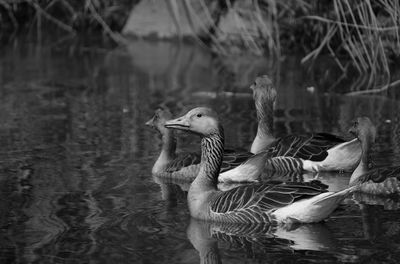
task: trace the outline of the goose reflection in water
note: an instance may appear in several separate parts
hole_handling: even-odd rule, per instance
[[[301,225],[293,226],[288,229],[282,226],[260,225],[247,225],[219,223],[211,223],[191,218],[190,223],[187,229],[187,235],[189,240],[198,252],[200,257],[200,263],[222,263],[224,256],[219,249],[232,249],[245,251],[248,258],[253,258],[260,254],[275,254],[279,251],[282,253],[282,257],[289,252],[300,250],[321,251],[334,251],[337,247],[338,241],[330,230],[323,224]]]
[[[338,216],[325,223],[296,225],[291,227],[264,225],[243,225],[207,222],[191,218],[187,231],[187,236],[192,245],[198,252],[200,259],[200,263],[230,263],[233,254],[245,254],[245,258],[262,260],[271,259],[279,259],[283,261],[289,257],[291,261],[300,257],[302,260],[316,262],[356,262],[364,260],[373,256],[376,252],[365,249],[366,245],[372,242],[378,247],[387,247],[390,252],[399,252],[397,247],[400,230],[398,223],[383,221],[390,214],[381,206],[361,205],[355,216]],[[327,257],[333,255],[335,259],[320,259],[325,253]],[[389,251],[384,257],[391,257]],[[352,244],[358,244],[357,248],[353,248]],[[321,253],[315,254],[311,253],[317,251]],[[389,240],[394,243],[383,242]],[[382,222],[387,223],[382,227]]]
[[[153,179],[155,183],[156,183],[160,186],[161,198],[162,200],[166,201],[169,206],[173,206],[177,204],[177,202],[181,201],[184,202],[186,201],[187,192],[190,186],[191,182],[190,180],[184,181],[186,180],[173,179],[165,177],[160,177],[156,175],[153,175]]]

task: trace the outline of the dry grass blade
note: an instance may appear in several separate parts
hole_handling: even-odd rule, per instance
[[[372,93],[378,93],[383,92],[390,88],[394,88],[395,87],[400,86],[400,80],[397,80],[382,86],[378,88],[366,90],[359,90],[347,93],[346,94],[346,95],[351,96],[367,94]]]
[[[31,5],[36,9],[37,13],[43,15],[45,18],[54,23],[59,27],[64,30],[70,33],[75,33],[75,30],[70,26],[57,19],[44,10],[39,4],[33,1],[26,1],[27,3]]]
[[[107,24],[102,18],[97,11],[95,7],[90,0],[88,0],[88,4],[87,6],[93,16],[98,23],[102,26],[104,31],[116,42],[120,44],[126,44],[127,42],[127,40],[118,33],[115,32],[111,30],[111,29]]]
[[[318,16],[314,15],[309,15],[311,16],[304,16],[300,18],[305,19],[315,20],[330,24],[336,24],[340,26],[344,26],[352,28],[366,29],[370,30],[379,31],[385,32],[383,31],[395,31],[397,32],[400,28],[400,26],[382,27],[372,27],[367,25],[359,24],[355,24],[344,22],[334,20]]]
[[[11,21],[13,25],[14,29],[18,28],[18,22],[12,11],[12,8],[9,3],[5,2],[7,1],[0,0],[0,6],[3,6],[4,8],[7,12],[7,14]]]
[[[192,32],[196,33],[196,25],[198,25],[204,32],[208,32],[208,29],[206,25],[208,24],[212,25],[213,23],[207,7],[204,4],[200,6],[202,8],[207,20],[206,22],[203,21],[196,12],[189,1],[185,0],[184,3],[184,7],[186,12],[186,16],[189,22]],[[225,53],[224,49],[216,40],[214,36],[210,35],[213,42],[215,42],[217,45],[218,50],[222,53]],[[196,40],[200,45],[205,46],[207,46],[205,44],[200,38],[197,34],[194,34]],[[199,2],[203,2],[202,0]]]
[[[367,76],[363,81],[366,87],[373,87],[378,79],[383,75],[390,79],[390,75],[389,62],[387,58],[387,46],[395,44],[394,50],[400,50],[399,39],[400,22],[399,19],[400,15],[398,3],[389,2],[388,0],[378,0],[373,3],[369,0],[361,1],[357,1],[357,5],[347,0],[334,0],[333,5],[337,20],[315,15],[311,16],[304,16],[303,18],[328,24],[328,31],[318,47],[304,57],[302,62],[307,60],[316,58],[326,46],[331,55],[335,56],[336,63],[343,69],[340,65],[340,60],[338,59],[330,46],[331,40],[339,38],[341,41],[341,48],[346,52],[353,62],[355,67],[360,74]],[[377,5],[386,10],[389,15],[387,20],[378,17],[375,11]],[[396,42],[388,43],[388,36],[395,35]],[[336,31],[332,32],[333,25],[337,27]]]

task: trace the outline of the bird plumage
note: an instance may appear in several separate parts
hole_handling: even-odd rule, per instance
[[[192,152],[176,153],[176,141],[173,130],[169,130],[164,127],[165,122],[173,116],[168,109],[159,108],[155,112],[152,118],[146,122],[146,125],[151,127],[158,131],[161,135],[163,144],[161,152],[152,169],[152,173],[162,177],[168,177],[176,179],[182,179],[193,180],[199,172],[201,159],[199,153]],[[223,162],[220,169],[220,181],[236,182],[251,181],[256,181],[261,173],[266,159],[266,153],[261,153],[256,155],[247,151],[238,151],[230,149],[225,149],[223,156]],[[237,177],[237,176],[243,168],[248,168],[249,167],[253,168],[253,173],[246,178]]]
[[[277,94],[272,82],[268,76],[265,75],[257,78],[254,83],[250,88],[253,90],[253,96],[257,112],[258,124],[257,133],[255,138],[251,147],[251,152],[258,153],[259,151],[272,150],[271,157],[280,157],[277,159],[268,160],[266,167],[274,170],[284,170],[288,171],[301,169],[308,171],[351,171],[356,167],[361,155],[361,149],[358,140],[347,141],[338,136],[327,133],[316,133],[304,135],[290,135],[276,138],[273,133],[273,114],[274,106]]]
[[[189,189],[188,196],[189,211],[192,217],[199,219],[231,223],[266,223],[270,224],[278,222],[295,221],[306,223],[317,222],[326,218],[353,189],[347,189],[341,192],[326,192],[326,186],[315,183],[298,183],[266,182],[241,186],[225,191],[217,191],[217,182],[218,172],[221,165],[224,146],[224,134],[223,129],[218,120],[216,113],[208,108],[200,107],[191,110],[185,116],[165,122],[167,128],[182,130],[201,135],[201,162],[199,173]],[[295,209],[295,215],[284,209],[290,206]],[[295,208],[298,203],[301,208]],[[319,208],[323,213],[318,214]]]
[[[380,168],[370,169],[370,155],[371,147],[375,141],[376,135],[376,129],[374,125],[368,117],[360,117],[355,120],[353,125],[350,129],[350,132],[354,134],[361,142],[362,150],[362,157],[357,167],[351,175],[349,185],[357,187],[358,191],[375,195],[383,195],[400,194],[400,166],[396,165]]]

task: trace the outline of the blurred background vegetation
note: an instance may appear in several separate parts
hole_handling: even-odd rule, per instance
[[[169,39],[192,39],[211,48],[214,52],[223,56],[234,54],[250,53],[258,55],[269,54],[278,58],[284,55],[296,53],[302,56],[302,62],[312,63],[318,57],[328,55],[343,72],[358,73],[361,78],[360,85],[361,89],[383,90],[400,83],[391,74],[391,68],[395,66],[400,56],[400,39],[399,35],[400,17],[400,1],[384,0],[242,0],[167,0],[163,1],[139,0],[0,0],[0,32],[2,38],[11,36],[16,32],[34,32],[39,35],[50,28],[68,34],[86,34],[92,32],[102,32],[117,43],[124,44],[129,36],[144,38]]]

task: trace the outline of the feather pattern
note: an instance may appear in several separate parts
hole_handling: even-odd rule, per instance
[[[358,186],[358,191],[375,195],[383,195],[400,194],[400,166],[391,166],[389,167],[379,168],[371,170],[359,176],[351,182],[350,186]]]
[[[201,156],[197,153],[180,153],[177,157],[168,164],[165,170],[165,172],[169,172],[170,173],[175,172],[181,170],[181,169],[192,165],[196,165],[200,164],[201,158]]]
[[[157,130],[161,134],[163,143],[161,152],[155,164],[154,164],[152,172],[160,177],[168,177],[174,179],[178,179],[192,181],[196,176],[199,171],[200,167],[201,156],[200,153],[188,152],[175,154],[176,144],[176,140],[173,131],[165,128],[164,126],[166,121],[171,118],[171,113],[166,109],[157,109],[154,114],[154,116],[145,124]],[[244,163],[250,160],[255,156],[253,153],[245,151],[238,151],[231,149],[226,149],[224,152],[220,173],[223,173],[234,169]],[[259,176],[259,172],[257,175],[250,175],[250,179],[256,180]],[[245,181],[247,180],[235,179],[228,179],[228,180],[233,181],[237,180]],[[263,166],[263,163],[259,162],[259,166]]]
[[[378,183],[384,182],[386,180],[390,178],[394,178],[400,181],[400,166],[390,166],[388,167],[378,168],[371,170],[364,174],[358,177],[351,185],[355,185],[369,182]]]
[[[216,113],[208,108],[201,107],[190,110],[185,116],[167,122],[166,127],[180,129],[201,135],[201,157],[200,170],[196,178],[191,185],[188,194],[188,205],[191,216],[198,219],[229,223],[265,223],[270,224],[289,221],[295,221],[306,223],[319,222],[327,217],[354,188],[349,188],[339,192],[327,192],[326,186],[315,182],[305,183],[297,183],[269,182],[244,185],[225,191],[218,191],[217,186],[218,174],[222,160],[224,145],[224,136],[222,127],[218,121]]]
[[[305,135],[291,135],[278,138],[274,137],[273,128],[273,114],[275,101],[277,94],[272,82],[268,76],[264,75],[255,79],[255,83],[250,87],[253,91],[253,96],[257,113],[258,125],[256,136],[251,147],[251,152],[256,153],[267,150],[271,152],[271,157],[290,157],[298,159],[302,162],[303,170],[310,171],[349,171],[354,169],[361,155],[361,149],[359,144],[351,144],[345,145],[346,141],[342,138],[328,133],[317,133]],[[266,167],[272,170],[285,170],[283,171],[297,170],[298,166],[292,166],[294,161],[286,158],[281,158],[270,162],[269,160],[267,164],[273,167]],[[338,158],[346,160],[338,163]]]
[[[346,142],[344,139],[334,135],[326,133],[314,133],[316,134],[302,135],[291,135],[280,138],[271,145],[269,149],[271,152],[273,157],[284,156],[291,157],[300,158],[304,160],[319,161],[323,161],[328,155],[327,150],[337,145],[338,144]]]
[[[357,187],[358,191],[375,195],[381,195],[400,194],[400,165],[373,169],[371,170],[369,166],[370,162],[370,149],[376,137],[376,128],[368,117],[360,117],[355,120],[353,127],[349,130],[356,135],[361,142],[362,148],[362,157],[356,169],[351,176],[349,185]]]
[[[223,162],[221,166],[220,173],[230,170],[236,167],[245,162],[254,155],[253,153],[244,151],[238,152],[234,150],[230,149],[225,149],[223,157]],[[169,163],[165,171],[170,173],[178,171],[186,167],[194,165],[199,165],[201,160],[201,155],[198,153],[193,153],[187,152],[189,153],[181,153],[173,160]]]
[[[211,223],[202,221],[198,221],[192,218],[188,227],[187,232],[188,237],[193,246],[199,251],[200,257],[205,256],[204,253],[209,251],[215,247],[218,242],[228,243],[231,248],[240,249],[245,252],[254,252],[255,248],[263,250],[274,250],[277,248],[284,248],[286,253],[287,249],[292,248],[296,250],[310,250],[314,251],[319,250],[325,251],[337,247],[337,241],[331,232],[323,224],[303,225],[281,226],[276,226],[264,224],[251,224]],[[202,257],[200,263],[206,263]]]
[[[208,136],[209,137],[204,137],[201,141],[202,161],[207,160],[207,162],[203,162],[201,165],[203,172],[212,183],[217,184],[218,173],[220,169],[221,165],[221,156],[223,155],[224,147],[223,149],[224,144],[224,140],[222,126],[218,133],[214,133]]]
[[[221,173],[232,169],[244,163],[250,158],[255,155],[253,153],[246,151],[237,151],[230,149],[225,149],[221,167],[220,172]]]
[[[210,206],[211,212],[218,221],[234,223],[252,222],[267,223],[273,223],[273,219],[270,214],[275,210],[293,203],[298,200],[309,198],[327,191],[326,186],[317,184],[313,182],[309,183],[297,183],[269,182],[263,183],[240,186],[225,192],[221,192],[214,196],[210,202]]]
[[[285,157],[281,156],[283,157],[276,157],[268,159],[265,166],[267,168],[270,170],[284,172],[301,172],[303,169],[303,163],[301,159],[290,157]]]

